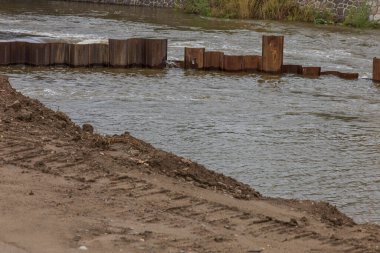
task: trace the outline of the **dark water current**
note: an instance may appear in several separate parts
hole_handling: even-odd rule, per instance
[[[372,57],[380,55],[380,31],[363,31],[340,28],[264,21],[235,21],[203,18],[181,14],[173,10],[140,8],[47,1],[0,0],[0,40],[25,39],[37,41],[58,40],[82,43],[107,40],[107,38],[150,37],[169,38],[169,59],[183,59],[183,46],[204,47],[211,50],[221,50],[231,54],[261,54],[261,35],[266,34],[285,34],[285,62],[321,66],[327,70],[355,71],[360,73],[361,79],[357,81],[347,81],[332,77],[323,77],[319,79],[308,79],[292,76],[247,75],[186,71],[178,69],[156,70],[135,70],[44,68],[7,67],[0,68],[0,72],[11,76],[12,84],[23,93],[40,100],[53,109],[66,112],[78,123],[91,122],[100,133],[112,134],[127,131],[161,148],[192,159],[249,184],[265,195],[292,198],[323,200],[331,202],[359,222],[380,222],[380,89],[364,77],[371,77]]]

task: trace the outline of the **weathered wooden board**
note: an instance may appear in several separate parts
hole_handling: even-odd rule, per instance
[[[26,54],[26,62],[24,62],[28,65],[35,66],[49,66],[50,64],[50,44],[48,43],[27,43]]]
[[[63,43],[50,43],[50,65],[68,65],[69,63],[69,44]]]
[[[11,44],[11,42],[0,42],[0,65],[9,65],[10,63]]]
[[[377,57],[373,58],[373,80],[377,82],[380,82],[380,58],[375,58]]]
[[[349,80],[353,80],[358,79],[359,75],[358,73],[345,73],[337,71],[324,71],[319,74],[324,75],[333,75],[343,79]]]
[[[261,56],[253,55],[246,55],[244,56],[243,57],[243,70],[248,72],[253,71],[260,71],[261,69],[261,64],[262,58]]]
[[[223,59],[224,59],[223,65],[223,69],[224,71],[233,72],[238,72],[243,70],[243,56],[229,55],[224,55]]]
[[[203,48],[189,48],[185,47],[184,52],[184,65],[185,69],[203,69],[204,65],[204,59],[205,49]]]
[[[224,56],[224,52],[210,51],[204,53],[204,69],[207,70],[223,70]]]
[[[89,65],[89,45],[87,44],[70,44],[69,47],[69,65],[72,67],[88,67]]]
[[[126,40],[109,39],[109,62],[110,66],[115,67],[127,67],[127,40]]]
[[[167,56],[167,39],[146,39],[145,42],[145,67],[152,68],[163,68],[166,66]]]
[[[127,60],[127,67],[143,67],[146,65],[145,62],[145,54],[146,40],[142,38],[132,38],[127,40],[127,56],[126,54]]]
[[[287,74],[293,74],[302,75],[303,73],[303,69],[302,65],[297,65],[289,64],[287,65],[282,65],[281,70],[282,73]]]
[[[11,42],[10,59],[10,64],[18,65],[19,64],[26,64],[26,54],[27,42],[23,42],[15,41],[16,42]]]
[[[281,73],[281,67],[283,64],[283,55],[284,41],[284,37],[282,36],[266,36],[264,35],[262,39],[262,71],[270,73]]]
[[[321,67],[303,67],[303,76],[308,77],[313,77],[311,78],[319,77],[321,73]]]
[[[89,47],[89,66],[109,66],[109,48],[108,44],[90,44]]]

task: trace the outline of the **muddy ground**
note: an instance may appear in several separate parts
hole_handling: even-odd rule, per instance
[[[24,96],[13,89],[5,76],[0,78],[0,253],[105,252],[312,252],[380,252],[380,227],[372,224],[358,225],[331,205],[310,201],[275,199],[264,197],[250,187],[224,175],[213,172],[189,160],[158,149],[129,135],[105,136],[94,133],[90,124],[79,128],[64,113],[52,111],[36,100]]]

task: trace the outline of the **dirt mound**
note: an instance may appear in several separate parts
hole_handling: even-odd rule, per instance
[[[77,126],[64,113],[52,111],[36,100],[26,97],[12,88],[5,76],[0,79],[0,252],[73,252],[86,248],[93,252],[292,252],[380,252],[380,227],[373,225],[357,225],[349,218],[327,203],[266,198],[248,186],[221,174],[211,171],[200,165],[189,160],[161,150],[126,133],[121,135],[105,136],[95,133],[91,125]]]
[[[237,198],[244,199],[259,198],[260,194],[248,186],[222,174],[211,171],[200,165],[191,161],[177,156],[171,153],[156,149],[153,146],[135,138],[126,133],[122,135],[106,136],[93,133],[92,125],[86,124],[82,128],[73,123],[67,115],[62,112],[56,112],[47,108],[37,100],[29,98],[14,90],[9,83],[7,78],[3,76],[0,81],[1,97],[0,110],[3,111],[0,119],[4,126],[6,131],[11,128],[26,126],[27,129],[39,131],[39,134],[45,134],[53,133],[77,148],[88,149],[86,152],[93,152],[97,149],[104,151],[112,149],[114,144],[124,144],[119,149],[129,152],[132,148],[134,151],[134,157],[144,160],[144,163],[148,164],[150,171],[164,174],[171,177],[182,178],[188,181],[193,181],[195,185],[205,188],[229,194]]]

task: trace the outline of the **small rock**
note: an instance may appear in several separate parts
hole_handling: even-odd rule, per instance
[[[28,195],[32,196],[33,194],[34,196],[34,192],[32,191],[30,191]]]
[[[33,116],[31,112],[28,111],[23,109],[20,114],[16,116],[16,120],[17,119],[21,121],[27,121],[27,122],[31,121]]]
[[[247,253],[259,253],[263,252],[263,249],[251,249],[253,250],[248,250]]]
[[[94,131],[94,129],[92,125],[90,124],[84,124],[82,125],[82,129],[84,132],[93,133]]]
[[[16,111],[19,111],[21,108],[21,102],[20,104],[19,100],[17,100],[14,102],[9,106],[8,107],[12,108]]]
[[[80,245],[79,250],[84,250],[85,251],[89,249],[85,246],[81,246]]]
[[[214,241],[217,242],[223,242],[224,240],[225,239],[221,236],[218,236],[214,238]]]

